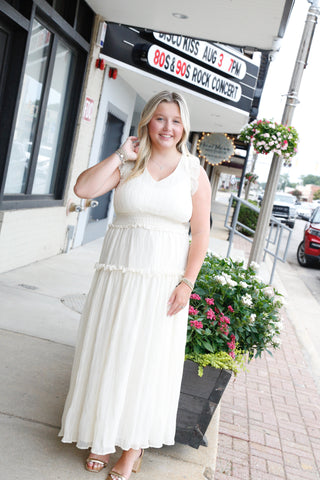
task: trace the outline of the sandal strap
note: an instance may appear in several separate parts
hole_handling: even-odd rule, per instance
[[[125,476],[122,475],[115,471],[111,471],[110,473],[109,471],[108,477],[109,479],[109,475],[111,480],[127,480]]]
[[[103,466],[107,466],[107,463],[100,460],[94,458],[88,457],[86,461],[86,463],[89,463],[90,462],[99,464]]]

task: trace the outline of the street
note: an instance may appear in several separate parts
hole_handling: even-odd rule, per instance
[[[303,238],[304,228],[307,222],[301,219],[297,219],[293,231],[290,243],[287,257],[287,261],[290,265],[295,271],[297,275],[304,283],[319,303],[320,303],[320,263],[315,266],[305,268],[305,267],[300,266],[297,260],[297,249],[299,244]],[[285,231],[284,238],[287,238]]]

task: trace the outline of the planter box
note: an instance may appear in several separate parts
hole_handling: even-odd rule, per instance
[[[205,433],[223,393],[232,375],[232,371],[217,369],[209,366],[204,368],[203,377],[198,377],[198,364],[186,359],[184,364],[184,368],[178,409],[175,441],[179,443],[186,444],[197,449],[200,445],[207,446],[208,444]]]

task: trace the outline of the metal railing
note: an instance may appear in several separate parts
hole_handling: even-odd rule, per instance
[[[274,258],[269,283],[272,283],[277,261],[279,260],[285,263],[292,234],[292,229],[288,227],[271,215],[269,232],[264,249],[263,261],[265,261],[267,253],[271,255]],[[227,257],[230,256],[234,235],[238,235],[251,243],[253,242],[253,238],[249,237],[237,229],[239,227],[245,231],[247,231],[254,235],[255,231],[238,220],[241,205],[244,205],[250,209],[258,213],[261,212],[259,208],[251,203],[232,194],[230,197],[224,225],[230,232],[229,237],[229,244],[227,253]],[[283,232],[288,231],[288,235],[284,251],[282,255],[280,253],[280,248],[283,237]],[[229,218],[234,206],[233,217],[232,215],[231,225],[229,225]],[[269,245],[276,245],[275,251],[269,249]]]

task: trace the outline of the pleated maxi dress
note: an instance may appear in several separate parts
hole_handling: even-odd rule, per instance
[[[81,319],[71,377],[69,392],[66,401],[59,435],[65,443],[76,442],[78,448],[83,449],[91,448],[92,452],[99,454],[114,453],[116,445],[125,450],[162,446],[174,444],[177,410],[183,369],[188,311],[188,306],[174,316],[167,316],[169,296],[184,275],[189,247],[189,223],[192,213],[192,196],[197,189],[200,165],[198,158],[191,155],[182,155],[174,172],[162,180],[156,182],[146,168],[140,176],[124,182],[134,163],[128,161],[121,169],[121,179],[114,196],[115,220],[108,228]]]

